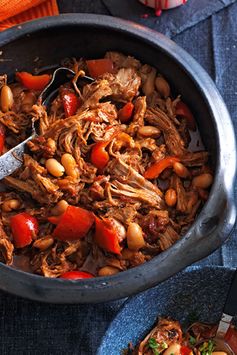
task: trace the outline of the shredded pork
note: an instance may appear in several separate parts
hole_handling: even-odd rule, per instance
[[[38,135],[28,143],[28,150],[24,156],[22,167],[13,174],[4,179],[4,185],[8,192],[0,192],[1,219],[0,230],[0,260],[10,265],[14,263],[15,256],[27,258],[32,272],[48,277],[59,277],[68,272],[78,270],[89,273],[93,276],[101,276],[120,272],[148,261],[177,242],[194,220],[198,212],[207,199],[212,179],[212,174],[206,150],[193,152],[188,149],[190,138],[187,119],[176,114],[176,106],[182,98],[164,95],[155,84],[156,77],[162,76],[158,70],[132,57],[116,52],[106,52],[105,57],[112,65],[112,70],[99,74],[93,83],[77,87],[76,81],[66,83],[59,88],[59,93],[47,109],[37,98],[40,91],[29,89],[20,82],[8,84],[6,75],[0,76],[0,90],[4,85],[8,85],[13,95],[13,104],[9,110],[0,109],[0,123],[6,137],[3,152],[8,150],[28,136],[34,121],[38,129]],[[93,220],[87,233],[73,240],[68,237],[58,237],[56,232],[58,220],[68,212],[67,206],[79,207],[89,212]],[[38,230],[33,233],[29,242],[23,245],[18,243],[12,225],[12,217],[25,212],[38,221]],[[85,59],[69,60],[63,63],[76,71],[76,77],[82,69],[89,76],[90,70]],[[74,95],[77,105],[69,114],[65,102],[65,95]],[[180,328],[174,323],[176,337],[180,337]],[[59,171],[55,172],[49,162],[57,165]],[[104,224],[103,229],[99,231],[98,223]],[[203,175],[210,183],[202,183]],[[112,232],[112,241],[107,238]],[[169,343],[169,335],[164,340]],[[165,164],[171,158],[172,163]],[[64,210],[60,210],[59,206],[64,206]],[[197,183],[199,177],[202,185]],[[165,323],[159,327],[167,327]],[[160,332],[153,335],[159,337]],[[78,220],[78,225],[84,221]],[[175,160],[179,165],[175,166]]]

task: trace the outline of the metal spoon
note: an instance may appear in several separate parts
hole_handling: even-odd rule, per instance
[[[230,326],[232,319],[237,313],[237,269],[236,269],[229,289],[226,301],[221,319],[219,323],[217,331],[214,340],[217,345],[218,349],[226,352],[229,354],[237,354],[237,329],[235,332],[236,332],[233,336],[235,341],[233,341],[233,337],[231,343],[225,337]],[[224,284],[223,287],[225,286]]]
[[[30,136],[22,142],[4,154],[0,158],[0,180],[9,175],[10,175],[21,166],[23,162],[22,158],[25,151],[27,147],[27,142],[31,140],[37,136],[37,132],[34,123],[32,123],[32,131]],[[48,107],[52,101],[57,95],[60,86],[69,81],[71,77],[75,76],[75,72],[69,68],[63,67],[59,67],[52,73],[52,78],[49,83],[41,93],[39,96],[38,100],[40,100],[44,106]],[[86,83],[91,83],[95,80],[90,77],[86,76],[78,77],[78,81]]]

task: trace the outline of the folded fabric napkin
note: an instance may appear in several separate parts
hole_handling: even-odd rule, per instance
[[[12,26],[19,24],[23,22],[41,17],[53,15],[58,15],[59,13],[57,4],[56,0],[0,0],[0,31],[4,30]]]
[[[170,37],[174,36],[191,27],[232,3],[236,2],[236,0],[190,0],[183,6],[173,9],[167,11],[163,11],[161,16],[156,16],[154,9],[145,6],[137,0],[103,0],[103,2],[109,11],[111,15],[134,21],[156,30]]]

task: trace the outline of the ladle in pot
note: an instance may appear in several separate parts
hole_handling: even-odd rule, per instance
[[[32,122],[32,131],[30,136],[22,142],[4,154],[0,158],[0,180],[9,175],[10,175],[21,166],[23,162],[22,158],[27,146],[27,142],[31,140],[37,136],[37,130],[35,126],[34,122]],[[69,81],[69,76],[74,77],[76,72],[68,68],[64,67],[59,67],[53,72],[52,77],[49,83],[44,89],[39,96],[38,100],[47,108],[58,93],[59,87]],[[79,81],[85,84],[91,83],[95,80],[90,77],[86,76],[80,76],[77,81]]]

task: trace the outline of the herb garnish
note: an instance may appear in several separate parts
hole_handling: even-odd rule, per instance
[[[196,343],[196,338],[190,335],[189,340],[190,345],[194,346]]]
[[[163,350],[168,348],[168,347],[167,343],[163,341],[161,344],[157,343],[156,339],[155,338],[151,338],[148,340],[148,344],[149,348],[151,348],[154,354],[155,355],[159,355]]]
[[[162,349],[167,349],[168,347],[167,343],[163,341],[160,346],[161,346]]]
[[[200,353],[201,351],[201,355],[212,355],[213,349],[214,351],[215,346],[214,342],[211,340],[207,341],[209,342],[204,342],[199,348]]]
[[[148,345],[152,350],[154,354],[154,355],[158,355],[161,353],[158,351],[159,345],[156,340],[155,338],[150,338],[148,341]]]

